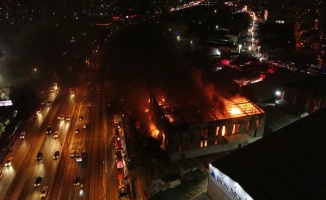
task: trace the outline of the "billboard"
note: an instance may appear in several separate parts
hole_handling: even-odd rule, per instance
[[[12,102],[9,97],[10,91],[9,87],[0,87],[0,106],[11,106],[12,104]]]

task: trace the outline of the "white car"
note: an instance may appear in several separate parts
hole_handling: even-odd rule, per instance
[[[71,150],[70,155],[71,158],[74,158],[76,154],[76,150]]]
[[[48,190],[48,186],[43,186],[41,190],[40,198],[45,198],[47,196]]]
[[[6,161],[5,166],[6,167],[10,167],[12,164],[12,159],[14,158],[11,157]]]
[[[56,131],[53,136],[53,138],[58,138],[58,136],[59,132],[57,131]]]

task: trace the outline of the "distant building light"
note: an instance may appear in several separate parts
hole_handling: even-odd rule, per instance
[[[277,90],[276,92],[275,90],[275,95],[278,96],[282,95],[281,94],[281,91]]]

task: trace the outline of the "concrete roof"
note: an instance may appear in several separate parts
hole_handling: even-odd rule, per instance
[[[212,162],[212,165],[241,185],[244,190],[254,199],[262,199],[266,200],[273,199],[324,199],[326,196],[326,152],[326,125],[325,121],[326,117],[326,109],[318,111],[283,128],[264,138],[242,148],[218,160]]]

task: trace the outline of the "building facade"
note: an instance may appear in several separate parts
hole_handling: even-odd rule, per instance
[[[239,97],[234,99],[227,99],[220,97],[223,101],[223,107],[217,108],[205,109],[197,107],[186,108],[176,107],[169,103],[167,99],[160,95],[155,95],[151,94],[150,98],[151,106],[153,113],[153,120],[159,130],[164,134],[163,141],[166,152],[171,161],[178,160],[232,150],[241,147],[263,137],[266,116],[263,110],[248,100],[243,97]]]

